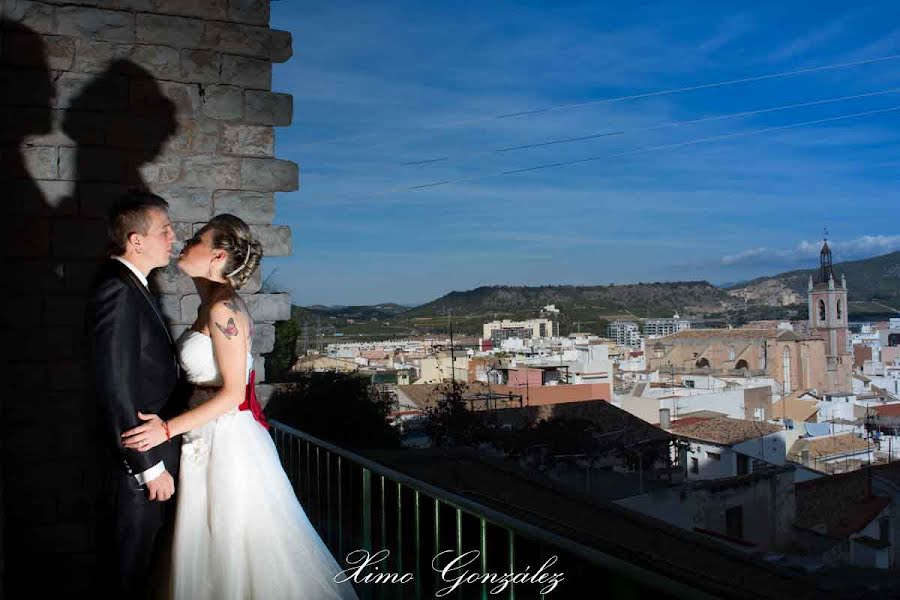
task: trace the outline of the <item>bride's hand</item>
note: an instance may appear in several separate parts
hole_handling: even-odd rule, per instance
[[[147,451],[167,441],[166,429],[162,420],[156,415],[152,414],[146,415],[138,411],[139,418],[148,422],[124,432],[121,437],[123,446],[130,449],[141,451]]]

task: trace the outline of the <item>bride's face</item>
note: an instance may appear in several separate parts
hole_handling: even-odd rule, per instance
[[[212,248],[213,230],[204,228],[196,233],[193,237],[186,241],[177,261],[178,268],[191,278],[202,277],[206,278],[219,275],[227,258],[227,254],[224,250]]]

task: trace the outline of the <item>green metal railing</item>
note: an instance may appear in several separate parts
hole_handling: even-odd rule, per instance
[[[440,597],[469,599],[588,598],[710,598],[701,591],[562,536],[465,497],[447,491],[384,466],[276,421],[272,421],[274,441],[289,479],[310,520],[344,569],[359,568],[362,549],[384,559],[361,570],[355,586],[362,599],[412,599]],[[485,582],[483,574],[496,574],[496,578],[508,573],[534,577],[525,583],[518,579],[502,587],[500,579]],[[443,571],[455,558],[465,555],[465,564]],[[562,573],[561,581],[552,589],[553,573]],[[402,574],[409,573],[404,582],[397,581]],[[552,563],[541,569],[548,559]]]

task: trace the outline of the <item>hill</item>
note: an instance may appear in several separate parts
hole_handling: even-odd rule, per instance
[[[834,269],[837,276],[845,275],[849,291],[848,300],[851,304],[851,314],[856,307],[860,313],[884,312],[888,314],[900,308],[900,251],[866,259],[836,263]],[[774,305],[784,304],[781,300],[792,293],[799,297],[799,303],[805,303],[809,276],[816,276],[817,269],[801,269],[787,272],[772,276],[758,278],[725,290],[735,298],[746,299],[748,303]]]

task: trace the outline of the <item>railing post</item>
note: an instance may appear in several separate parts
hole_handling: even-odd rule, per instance
[[[421,570],[420,523],[420,494],[419,490],[414,490],[414,523],[415,545],[415,563],[413,572],[415,576],[415,586],[416,598],[422,598],[421,579],[420,574]]]
[[[316,480],[317,484],[316,487],[317,491],[316,496],[316,522],[318,525],[317,529],[321,532],[323,529],[321,521],[322,516],[321,505],[321,478],[320,455],[320,449],[317,445],[315,449],[316,459]]]
[[[330,546],[333,542],[332,533],[333,529],[332,525],[333,521],[332,519],[331,498],[331,452],[326,451],[326,493],[327,515],[327,533],[329,544]]]
[[[381,546],[379,550],[388,548],[387,547],[386,516],[386,485],[385,478],[382,474],[380,478],[380,528]],[[385,568],[389,569],[391,562],[390,558],[388,558],[385,563]]]
[[[337,492],[338,510],[337,529],[338,527],[338,545],[339,553],[343,559],[344,555],[343,548],[344,539],[343,530],[343,503],[342,458],[339,454],[337,457],[337,474],[338,488]]]
[[[508,529],[508,548],[509,570],[510,573],[515,573],[515,534],[512,529]],[[509,600],[515,600],[515,595],[514,582],[510,581],[509,588]]]
[[[458,557],[462,555],[462,513],[463,515],[462,509],[457,507],[456,512],[456,556]],[[456,590],[458,598],[462,596],[463,586],[459,585]],[[462,571],[462,567],[458,566],[456,570],[456,576],[460,575]]]
[[[403,573],[403,553],[402,520],[402,484],[397,481],[397,511],[396,515],[397,521],[397,570],[399,573]]]
[[[483,576],[487,574],[487,523],[486,519],[482,517],[480,520],[480,559],[481,575]],[[481,596],[482,600],[488,600],[488,589],[486,581],[482,581],[482,585]]]
[[[371,471],[364,467],[362,471],[362,544],[364,549],[372,552],[371,511]]]

